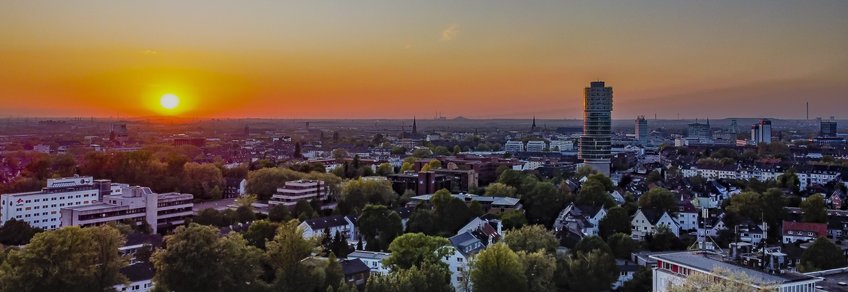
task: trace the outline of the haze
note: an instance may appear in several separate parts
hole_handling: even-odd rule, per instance
[[[430,117],[436,114],[477,118],[582,118],[582,90],[591,80],[602,79],[615,88],[615,119],[627,119],[640,114],[665,118],[696,118],[749,117],[804,118],[804,102],[811,102],[811,115],[846,117],[843,110],[848,101],[848,1],[637,1],[429,1],[91,1],[1,1],[0,10],[0,116],[147,116],[164,114],[157,108],[161,94],[172,93],[181,96],[182,115],[190,117],[337,118],[387,118]]]

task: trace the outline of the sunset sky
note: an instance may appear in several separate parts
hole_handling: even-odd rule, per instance
[[[696,118],[751,117],[804,118],[804,101],[811,102],[811,115],[848,118],[848,1],[753,1],[365,1],[111,1],[0,1],[0,116],[73,116],[124,117],[175,114],[189,117],[348,118],[428,118],[437,114],[478,118],[582,118],[582,89],[593,79],[603,79],[615,89],[614,119],[629,119],[641,114],[663,118]],[[158,99],[169,92],[180,97],[181,104],[174,112],[163,111]]]

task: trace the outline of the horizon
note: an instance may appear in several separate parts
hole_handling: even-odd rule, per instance
[[[85,117],[173,117],[195,119],[261,118],[278,119],[397,119],[440,115],[473,119],[582,119],[582,90],[593,80],[603,80],[614,89],[613,119],[629,120],[639,115],[667,120],[682,118],[718,119],[742,116],[805,120],[805,102],[809,102],[811,118],[848,118],[841,110],[848,95],[848,36],[847,1],[749,1],[742,3],[685,3],[657,0],[637,3],[589,2],[539,2],[528,5],[503,1],[400,3],[385,1],[308,3],[289,2],[257,3],[147,1],[131,3],[94,0],[80,3],[26,1],[0,4],[0,38],[7,40],[0,48],[0,101],[4,102],[0,116]],[[159,98],[168,95],[180,96],[179,104],[163,110]]]

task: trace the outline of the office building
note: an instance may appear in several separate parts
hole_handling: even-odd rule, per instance
[[[541,141],[535,140],[537,141],[528,141],[526,145],[526,151],[529,152],[544,152],[547,147],[547,143],[546,145],[545,141]]]
[[[271,205],[275,205],[282,204],[288,207],[294,207],[298,201],[304,200],[308,201],[315,200],[324,201],[329,198],[329,187],[324,181],[316,180],[299,180],[286,182],[283,187],[277,189],[277,192],[271,198],[268,203]]]
[[[513,153],[517,152],[521,152],[525,151],[524,148],[524,143],[521,141],[516,141],[510,140],[505,143],[504,147],[504,151]]]
[[[830,120],[822,120],[820,123],[820,132],[819,136],[822,137],[836,137],[837,135],[837,123],[834,117],[831,117]]]
[[[113,194],[103,196],[101,201],[86,205],[65,207],[60,210],[62,226],[79,226],[84,227],[101,225],[111,222],[122,222],[138,226],[147,223],[155,234],[161,228],[169,228],[183,224],[193,216],[193,195],[189,194],[171,193],[159,194],[152,191],[147,187],[121,185],[121,191]]]
[[[687,138],[704,139],[710,139],[712,135],[711,134],[711,127],[708,119],[706,124],[697,122],[688,124],[688,131]]]
[[[771,121],[766,119],[762,119],[757,123],[752,126],[751,131],[751,142],[754,144],[767,143],[765,144],[771,143],[772,139],[772,126]]]
[[[60,213],[61,208],[73,206],[85,206],[98,203],[101,191],[92,177],[82,177],[77,176],[68,178],[48,179],[46,187],[40,191],[33,192],[15,193],[0,195],[0,225],[14,218],[19,221],[24,221],[33,227],[49,230],[61,228]]]
[[[590,83],[590,87],[586,87],[584,93],[584,118],[583,133],[580,139],[578,157],[583,160],[585,165],[589,166],[601,173],[609,175],[610,171],[611,147],[611,112],[613,109],[613,91],[612,87],[605,87],[604,81],[595,81]]]
[[[640,145],[648,145],[648,137],[649,133],[647,119],[643,116],[638,116],[635,123],[635,136],[638,141]]]

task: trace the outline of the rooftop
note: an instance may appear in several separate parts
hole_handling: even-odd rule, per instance
[[[782,274],[771,274],[743,266],[738,265],[721,260],[720,256],[714,254],[691,252],[679,252],[675,253],[670,253],[650,256],[660,261],[673,263],[677,264],[708,273],[718,268],[723,269],[735,274],[742,273],[753,280],[757,286],[765,286],[777,284],[815,280],[817,278],[802,274],[790,272],[786,272]]]

